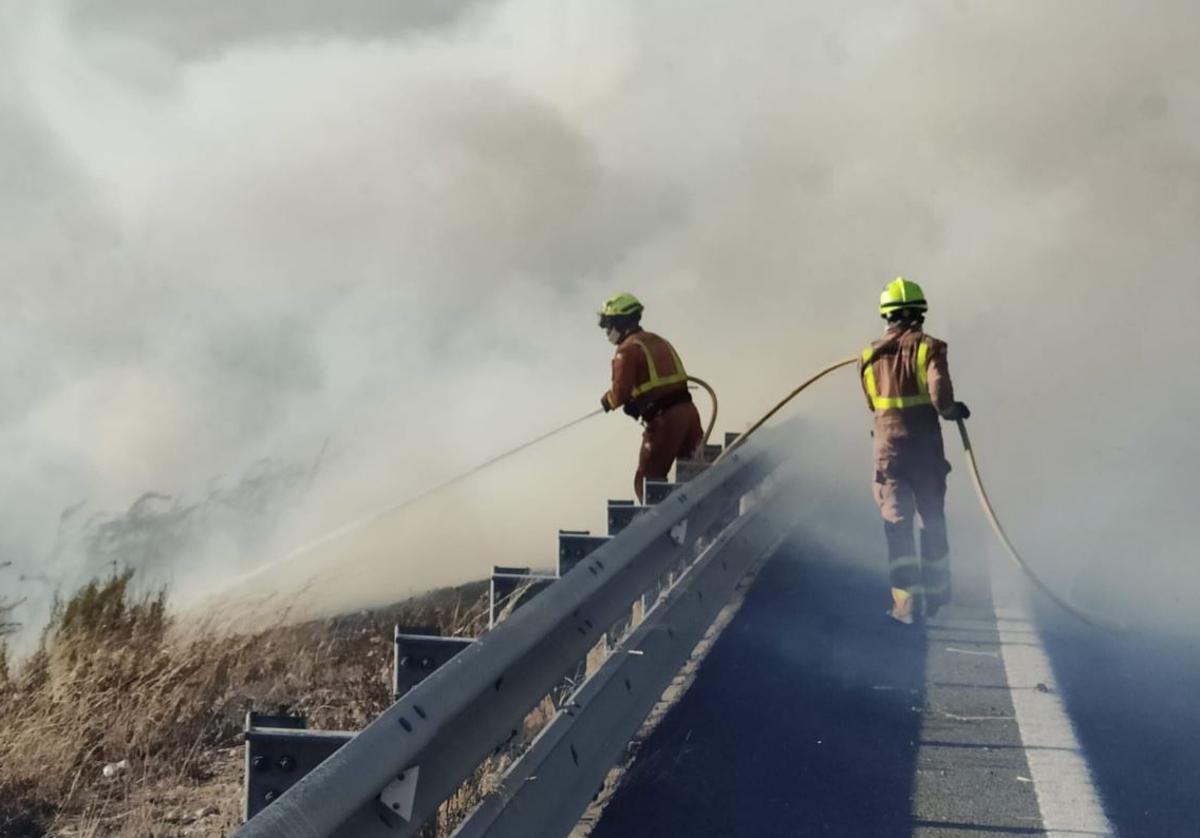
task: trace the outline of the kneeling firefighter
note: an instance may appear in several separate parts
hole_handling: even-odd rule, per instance
[[[599,314],[599,324],[617,349],[612,362],[612,384],[601,400],[605,413],[622,407],[625,413],[643,422],[645,428],[635,478],[635,490],[638,500],[643,501],[644,480],[666,480],[675,459],[696,457],[703,438],[700,417],[687,386],[687,374],[679,355],[668,341],[657,335],[643,330],[639,324],[644,307],[633,294],[623,293],[606,300]]]
[[[939,417],[951,421],[970,417],[965,404],[955,401],[947,361],[947,345],[922,331],[928,305],[920,285],[899,277],[883,289],[879,311],[888,324],[884,336],[863,351],[859,367],[863,389],[873,416],[874,495],[884,521],[893,604],[888,616],[905,624],[933,614],[950,599],[950,577],[944,503],[949,465],[945,458]],[[920,550],[918,555],[914,533],[914,517],[919,518]]]

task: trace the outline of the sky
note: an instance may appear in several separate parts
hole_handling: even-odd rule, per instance
[[[308,582],[306,608],[332,610],[375,604],[432,586],[485,576],[491,564],[550,565],[556,528],[602,528],[605,497],[629,497],[639,429],[620,414],[596,419],[458,489],[290,562],[253,573],[326,533],[598,406],[612,353],[594,319],[601,300],[626,289],[644,298],[647,327],[664,334],[721,395],[722,431],[745,427],[815,368],[856,352],[879,331],[878,289],[900,273],[923,284],[931,301],[928,331],[950,342],[950,364],[998,510],[1031,562],[1074,597],[1180,628],[1200,587],[1191,528],[1197,397],[1188,334],[1200,296],[1200,59],[1191,42],[1200,14],[1190,2],[762,2],[510,0],[322,3],[0,0],[0,563],[0,592],[28,600],[19,616],[36,624],[51,594],[126,562],[183,606],[246,594],[282,597]],[[844,519],[796,514],[857,549],[883,548],[870,498],[869,421],[852,373],[824,383],[802,402],[813,490],[846,498]],[[951,526],[976,516],[952,435]],[[965,561],[992,548],[972,541],[957,548]]]

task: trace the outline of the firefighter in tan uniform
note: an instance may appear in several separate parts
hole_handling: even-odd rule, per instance
[[[888,324],[884,336],[863,351],[859,369],[868,404],[873,413],[874,495],[884,521],[893,604],[888,616],[905,624],[934,614],[950,598],[950,577],[944,503],[949,465],[945,458],[939,417],[951,421],[970,417],[965,404],[955,401],[947,363],[947,344],[924,333],[923,326],[927,304],[921,287],[900,277],[886,286],[881,296],[880,312]],[[914,518],[920,533],[919,553],[914,532]]]
[[[638,500],[642,500],[645,480],[665,480],[676,458],[695,458],[704,437],[699,415],[687,386],[687,373],[679,356],[668,340],[640,328],[643,305],[632,294],[619,294],[606,301],[600,313],[599,325],[617,348],[612,364],[612,386],[600,400],[606,413],[621,407],[626,414],[643,422],[644,430],[635,479],[635,490]]]

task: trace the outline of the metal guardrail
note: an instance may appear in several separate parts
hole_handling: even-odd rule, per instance
[[[791,500],[782,494],[744,514],[718,537],[644,621],[616,648],[596,674],[584,684],[564,710],[538,735],[530,749],[507,771],[498,786],[455,831],[454,838],[522,838],[568,835],[603,783],[610,769],[621,760],[629,743],[754,562],[773,551],[781,539],[773,505]]]
[[[630,520],[620,534],[596,548],[563,577],[410,690],[378,718],[249,821],[237,834],[243,838],[324,838],[328,836],[412,836],[485,760],[519,735],[525,715],[602,640],[613,625],[628,620],[631,608],[657,581],[695,555],[702,536],[706,549],[655,611],[623,643],[629,654],[614,654],[578,691],[565,713],[578,716],[572,723],[556,717],[517,765],[523,766],[506,787],[509,802],[544,799],[529,783],[529,766],[562,760],[565,752],[576,766],[587,764],[572,787],[553,797],[557,824],[578,816],[599,783],[593,783],[581,805],[579,796],[598,771],[606,771],[615,761],[612,744],[622,746],[695,645],[741,575],[738,571],[770,532],[761,515],[745,515],[727,526],[745,496],[755,491],[778,466],[767,446],[780,429],[753,441]],[[557,834],[515,819],[503,796],[489,799],[463,827],[465,835]],[[607,742],[581,758],[572,730],[588,732],[588,742]],[[616,702],[619,685],[633,700]],[[546,803],[518,806],[526,813]],[[584,716],[578,706],[596,707]]]

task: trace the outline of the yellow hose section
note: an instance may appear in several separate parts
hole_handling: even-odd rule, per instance
[[[713,463],[718,463],[734,450],[744,443],[747,438],[756,431],[793,399],[813,384],[829,374],[841,368],[858,362],[859,358],[856,356],[836,362],[821,370],[801,384],[731,443]]]
[[[718,397],[714,389],[705,381],[696,377],[688,375],[687,381],[698,385],[707,391],[712,403],[712,410],[710,420],[704,435],[702,445],[707,445],[716,425],[719,411]]]
[[[1079,609],[1055,593],[1032,569],[1019,554],[1008,537],[992,506],[982,481],[972,446],[963,420],[959,419],[957,424],[961,437],[967,464],[981,507],[995,534],[1019,569],[1034,586],[1065,611],[1089,626],[1113,632],[1123,631],[1124,625],[1114,620]],[[836,370],[857,363],[860,359],[856,356],[838,361],[822,369],[795,389],[730,444],[714,462],[718,463],[797,396],[813,384]],[[715,420],[715,399],[714,395],[714,424]]]
[[[1117,621],[1084,611],[1072,605],[1058,595],[1044,582],[1038,576],[1019,554],[1008,537],[993,508],[982,481],[973,449],[964,421],[960,418],[957,422],[967,464],[981,507],[995,534],[1019,569],[1032,583],[1039,590],[1065,611],[1089,626],[1113,632],[1124,631],[1124,626]]]

